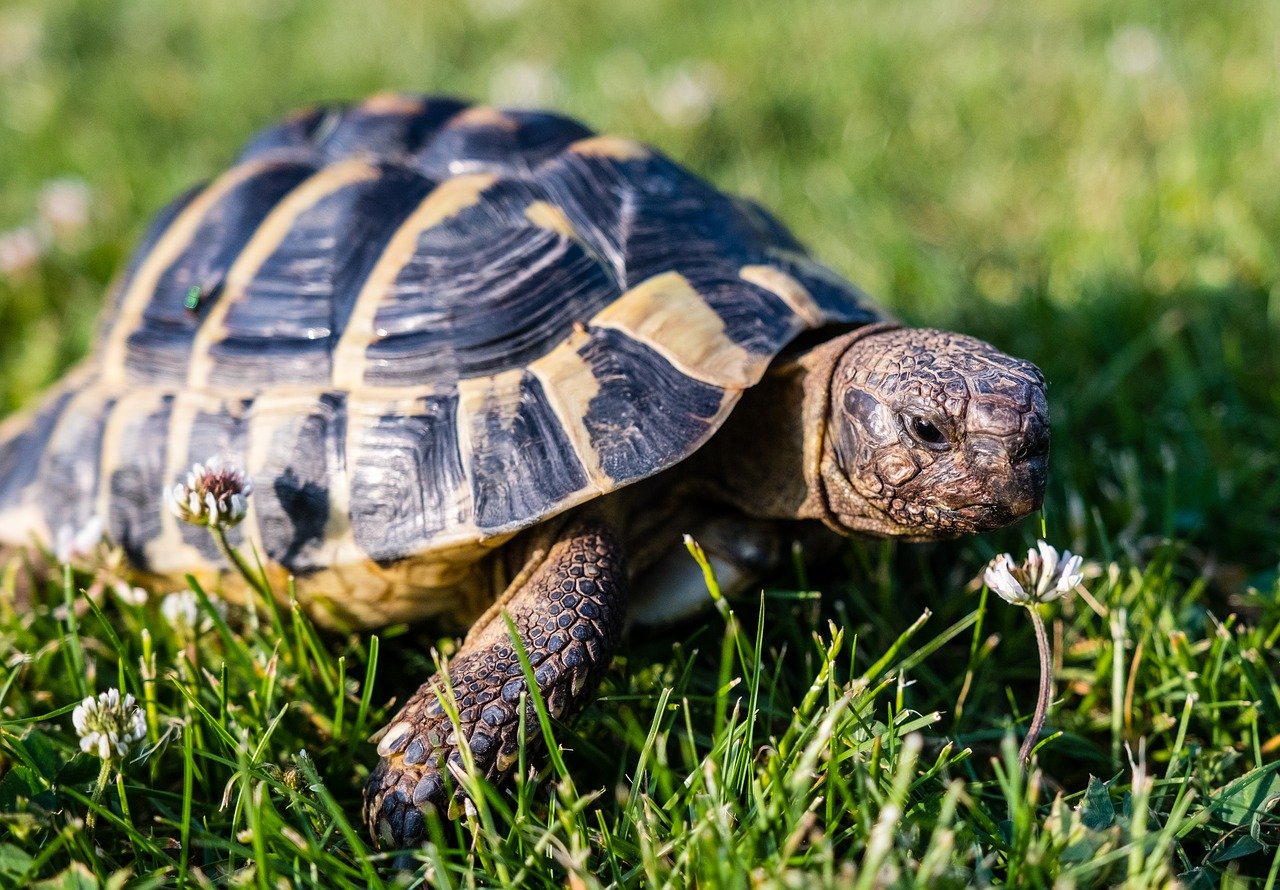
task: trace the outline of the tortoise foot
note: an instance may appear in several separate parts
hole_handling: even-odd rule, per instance
[[[408,847],[423,841],[429,812],[452,819],[461,813],[466,799],[461,780],[466,767],[460,744],[466,744],[477,773],[494,782],[505,781],[518,763],[522,701],[528,753],[535,754],[543,742],[519,657],[502,614],[508,615],[526,651],[543,701],[552,717],[564,717],[576,711],[591,697],[618,641],[623,621],[622,584],[625,578],[622,556],[612,532],[597,522],[579,522],[553,545],[519,588],[512,590],[470,635],[442,673],[425,683],[392,721],[377,744],[381,759],[365,787],[365,815],[372,837],[384,848]],[[445,695],[452,706],[447,709],[441,699]]]

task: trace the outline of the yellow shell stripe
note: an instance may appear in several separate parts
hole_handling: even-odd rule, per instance
[[[580,140],[571,144],[569,150],[579,155],[591,157],[601,157],[619,161],[644,160],[651,156],[650,150],[641,143],[622,137],[607,135],[599,135]]]
[[[517,122],[497,108],[485,105],[476,105],[465,109],[452,117],[445,126],[449,128],[474,127],[492,127],[513,132],[518,130],[519,126]]]
[[[825,320],[824,314],[809,292],[800,281],[776,267],[765,265],[747,265],[740,269],[739,274],[742,280],[760,287],[778,296],[809,328],[821,327]]]
[[[333,360],[333,383],[336,388],[350,390],[360,387],[364,379],[366,349],[380,336],[374,327],[377,310],[387,296],[404,266],[413,259],[421,233],[478,202],[483,192],[498,178],[491,174],[468,174],[447,179],[430,192],[396,231],[366,279],[357,297],[347,325],[334,349]]]
[[[390,92],[381,92],[369,96],[352,109],[370,115],[411,115],[421,113],[426,102],[423,97],[412,96]]]
[[[363,382],[367,349],[379,336],[374,326],[378,309],[390,293],[401,270],[412,260],[422,233],[479,201],[482,194],[498,178],[491,174],[466,174],[447,179],[430,192],[395,232],[367,277],[357,297],[346,327],[333,351],[333,387],[353,394],[348,402],[345,450],[347,468],[356,466],[367,425],[383,414],[407,407],[392,394],[397,390],[365,387]],[[331,491],[330,527],[325,536],[344,552],[360,553],[349,519],[350,501],[349,478],[342,492]],[[474,537],[474,527],[469,524],[447,536],[460,539]],[[421,386],[399,390],[399,398],[413,400],[421,394]],[[468,467],[466,439],[459,436],[459,447],[464,468]],[[377,392],[385,393],[389,399],[379,402]],[[343,503],[339,495],[346,495]]]
[[[591,319],[589,326],[612,328],[655,350],[686,376],[726,389],[740,390],[757,383],[770,361],[769,356],[751,352],[738,345],[729,337],[723,320],[683,276],[676,272],[667,272],[650,278],[629,290]]]
[[[379,171],[365,160],[354,159],[337,163],[323,168],[291,190],[263,220],[227,272],[222,293],[201,324],[192,344],[187,383],[192,388],[207,387],[214,365],[210,349],[227,336],[226,319],[236,303],[243,299],[247,288],[262,266],[281,245],[299,216],[330,195],[355,183],[377,179]]]
[[[561,208],[549,202],[540,200],[533,202],[526,207],[524,215],[532,224],[546,230],[552,231],[571,239],[577,239],[577,235],[572,223]]]
[[[128,382],[125,363],[128,339],[139,327],[146,308],[162,275],[190,244],[199,226],[211,208],[223,197],[245,181],[280,162],[263,160],[246,163],[233,168],[212,182],[183,209],[156,243],[139,268],[127,291],[122,297],[114,324],[104,344],[102,371],[105,381],[122,384]]]

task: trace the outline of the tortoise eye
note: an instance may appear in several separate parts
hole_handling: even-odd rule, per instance
[[[909,417],[907,425],[912,435],[920,442],[928,447],[935,449],[945,448],[948,444],[946,437],[937,425],[922,417]]]

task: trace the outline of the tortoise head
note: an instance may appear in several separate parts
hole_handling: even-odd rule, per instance
[[[967,336],[928,329],[884,328],[852,335],[833,368],[819,475],[830,516],[845,532],[923,539],[945,538],[1006,525],[1040,508],[1044,496],[1050,439],[1044,377],[1035,365],[1006,355],[985,342]]]

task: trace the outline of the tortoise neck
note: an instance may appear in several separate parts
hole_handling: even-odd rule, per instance
[[[747,390],[721,430],[699,454],[704,456],[696,470],[709,485],[716,496],[751,517],[764,519],[819,520],[838,531],[842,531],[827,506],[821,474],[830,405],[831,381],[835,366],[846,350],[859,339],[897,325],[875,325],[864,327],[829,340],[774,365],[759,384]]]

